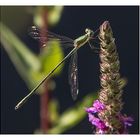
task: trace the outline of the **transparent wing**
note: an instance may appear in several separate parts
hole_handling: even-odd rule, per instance
[[[44,34],[47,36],[41,36],[40,33],[40,29],[39,29],[35,26],[31,26],[33,27],[29,28],[29,32],[28,30],[30,36],[35,39],[41,42],[42,42],[43,46],[45,46],[46,42],[47,41],[52,40],[56,40],[60,41],[62,45],[69,46],[71,46],[72,48],[74,41],[74,40],[67,37],[56,34],[49,31],[44,31]]]
[[[78,58],[77,53],[76,51],[71,57],[69,68],[69,83],[71,87],[71,92],[73,100],[76,100],[78,95],[79,90],[78,87],[78,73],[77,60],[77,56]]]

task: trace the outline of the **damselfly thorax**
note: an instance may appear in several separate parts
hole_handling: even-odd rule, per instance
[[[94,35],[93,31],[87,28],[86,27],[85,32],[86,34],[83,35],[74,40],[74,47],[78,47],[79,48],[86,44],[89,40],[93,38],[93,33]]]

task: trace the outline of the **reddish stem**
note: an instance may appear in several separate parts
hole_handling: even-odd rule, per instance
[[[48,86],[45,84],[46,85],[45,88],[44,92],[45,93],[41,94],[40,99],[40,128],[43,133],[47,133],[48,130],[50,126],[49,113],[49,109],[48,107],[50,98],[49,97],[49,93]],[[47,29],[47,10],[45,6],[42,12],[42,19],[43,23],[40,31],[40,34],[43,38],[43,36],[47,36],[46,32],[45,32]],[[41,48],[43,44],[40,42],[40,46]],[[46,82],[49,83],[49,81]],[[47,41],[46,39],[45,41]]]
[[[47,131],[50,127],[49,114],[49,110],[48,106],[50,98],[49,97],[49,91],[46,85],[45,87],[45,91],[40,97],[40,120],[41,118],[40,126],[41,130],[43,133],[47,133]]]

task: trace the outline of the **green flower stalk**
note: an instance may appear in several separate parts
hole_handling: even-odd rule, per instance
[[[96,129],[95,133],[98,134],[124,134],[128,133],[127,128],[127,127],[133,125],[130,123],[134,120],[130,117],[125,116],[127,115],[122,115],[121,112],[123,105],[122,98],[123,88],[125,84],[124,80],[120,78],[120,72],[119,74],[120,64],[118,54],[116,49],[115,40],[113,37],[113,33],[109,23],[110,22],[106,21],[100,26],[99,41],[100,39],[100,55],[99,53],[100,59],[100,68],[101,76],[100,74],[101,87],[102,87],[99,93],[99,99],[95,101],[94,102],[92,107],[86,109],[86,112],[87,110],[89,116],[89,120]]]

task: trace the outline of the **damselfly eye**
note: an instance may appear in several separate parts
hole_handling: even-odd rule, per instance
[[[33,30],[37,30],[36,26],[32,26],[31,29]]]
[[[87,33],[91,30],[87,28],[85,30],[86,34]]]
[[[94,34],[94,32],[88,28],[85,29],[86,35],[87,33],[89,37],[92,37]]]

